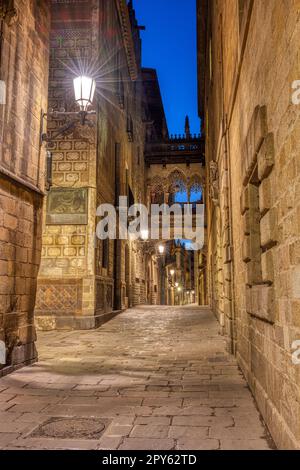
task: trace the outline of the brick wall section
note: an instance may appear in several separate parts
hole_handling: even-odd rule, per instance
[[[300,367],[292,363],[292,342],[300,339],[299,307],[300,303],[299,284],[299,222],[300,218],[299,177],[300,107],[292,104],[292,82],[299,79],[299,10],[297,1],[290,1],[288,9],[284,1],[272,0],[268,2],[246,1],[240,18],[236,0],[210,2],[211,31],[209,31],[212,69],[206,76],[207,138],[207,167],[212,160],[217,161],[220,210],[219,222],[211,202],[208,211],[208,259],[213,278],[217,276],[215,246],[220,244],[228,221],[230,226],[227,252],[233,256],[234,269],[231,275],[233,286],[233,301],[228,303],[228,321],[225,332],[251,387],[259,407],[277,445],[281,448],[300,448]],[[228,155],[229,178],[228,217],[222,202],[227,187],[222,177],[223,168],[222,136],[225,136],[226,151]],[[225,283],[222,290],[217,292],[218,303],[227,298]],[[226,279],[226,257],[224,252],[221,259],[222,277]],[[214,284],[210,283],[210,296]]]
[[[47,1],[31,2],[16,0],[15,5],[17,15],[8,21],[4,21],[3,40],[1,54],[0,78],[5,81],[7,90],[6,105],[0,105],[0,340],[5,341],[7,352],[7,364],[0,367],[0,375],[8,372],[14,368],[37,359],[34,343],[36,338],[33,315],[36,290],[36,282],[41,252],[41,224],[43,191],[45,174],[44,169],[44,153],[39,144],[40,138],[41,112],[47,108],[47,93],[49,42],[49,6]]]
[[[0,196],[0,339],[6,343],[7,351],[7,360],[8,370],[17,365],[28,363],[36,359],[36,352],[34,344],[36,337],[34,322],[34,309],[37,277],[40,260],[41,248],[41,224],[42,204],[41,197],[28,190],[16,185],[8,179],[1,177]]]

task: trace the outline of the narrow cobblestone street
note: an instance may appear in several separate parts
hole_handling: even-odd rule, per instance
[[[218,332],[218,325],[210,310],[193,307],[141,307],[127,311],[95,331],[39,333],[38,347],[40,360],[34,366],[22,369],[0,380],[0,449],[140,449],[144,450],[239,449],[268,449],[273,447],[243,377],[239,371],[234,358],[225,353],[225,342]]]

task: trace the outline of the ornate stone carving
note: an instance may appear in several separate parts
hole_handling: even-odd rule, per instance
[[[210,196],[212,201],[215,205],[219,205],[219,174],[217,162],[211,160],[210,165]]]
[[[66,282],[57,281],[47,285],[43,283],[39,286],[36,304],[36,311],[50,312],[60,312],[69,313],[78,311],[81,307],[81,300],[80,302],[82,288],[79,282],[68,283]]]
[[[76,189],[70,188],[52,188],[48,196],[47,203],[47,208],[46,223],[50,225],[62,224],[73,225],[83,225],[87,224],[88,188],[80,188]]]
[[[131,27],[127,2],[124,0],[116,0],[116,3],[119,16],[122,34],[123,42],[127,60],[129,72],[132,80],[136,80],[138,76],[134,45],[132,38]]]

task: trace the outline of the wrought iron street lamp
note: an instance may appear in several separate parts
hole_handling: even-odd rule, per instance
[[[44,142],[51,143],[61,135],[66,133],[72,130],[79,121],[81,125],[87,124],[93,127],[93,123],[87,120],[88,116],[97,114],[95,111],[89,111],[88,108],[92,105],[96,88],[96,84],[95,80],[88,76],[82,75],[73,80],[75,99],[79,106],[79,111],[71,112],[67,112],[64,110],[50,110],[46,113],[42,113],[41,144]],[[73,118],[71,121],[69,121],[63,126],[54,131],[51,137],[43,132],[43,121],[45,117],[49,117],[58,118],[63,116]]]
[[[79,76],[73,80],[74,85],[75,99],[80,107],[80,112],[87,112],[89,106],[91,106],[93,101],[96,88],[96,84],[95,80],[90,77],[84,76]]]
[[[41,117],[41,134],[40,143],[41,147],[44,142],[49,144],[53,143],[58,137],[71,131],[75,128],[76,124],[80,123],[82,126],[87,124],[91,127],[95,125],[93,122],[88,120],[87,117],[91,115],[95,115],[96,111],[88,111],[88,108],[92,105],[96,88],[96,84],[95,80],[88,76],[82,75],[73,80],[75,99],[79,106],[79,111],[75,112],[67,112],[64,110],[50,110],[45,114],[42,110]],[[47,117],[51,117],[55,118],[66,117],[73,118],[64,125],[55,130],[50,137],[44,131],[44,119]],[[52,155],[49,150],[47,153],[47,176],[46,189],[49,190],[52,185]]]

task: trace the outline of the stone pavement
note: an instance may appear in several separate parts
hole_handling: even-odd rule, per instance
[[[38,346],[40,362],[30,367],[22,369],[0,380],[0,449],[71,449],[168,450],[269,449],[274,447],[262,422],[246,383],[237,366],[235,359],[226,353],[224,340],[218,333],[218,325],[210,310],[193,307],[149,307],[145,306],[129,310],[95,331],[45,332],[39,334]]]

